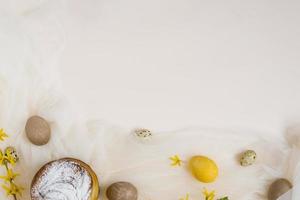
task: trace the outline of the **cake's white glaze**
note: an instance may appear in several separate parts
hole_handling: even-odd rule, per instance
[[[40,200],[88,200],[91,192],[91,184],[92,180],[88,172],[77,163],[72,161],[56,161],[47,166],[33,187],[31,192],[31,196],[35,199]]]

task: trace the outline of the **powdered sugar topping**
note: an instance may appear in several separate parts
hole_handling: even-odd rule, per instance
[[[36,183],[33,187],[31,191],[31,195],[33,199],[40,200],[88,200],[90,196],[91,190],[91,185],[92,181],[90,176],[88,172],[77,163],[73,161],[69,160],[59,160],[53,162],[48,165],[39,178]]]

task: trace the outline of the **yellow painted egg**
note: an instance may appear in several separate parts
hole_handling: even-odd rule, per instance
[[[218,175],[218,168],[215,162],[209,158],[204,156],[195,156],[191,158],[189,162],[189,168],[196,179],[204,183],[210,183],[215,181]]]

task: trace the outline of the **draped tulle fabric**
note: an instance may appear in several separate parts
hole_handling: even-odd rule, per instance
[[[267,187],[272,180],[277,177],[285,177],[293,182],[298,164],[300,142],[297,129],[291,129],[288,135],[272,139],[268,133],[251,130],[224,130],[211,127],[189,127],[185,129],[166,132],[154,132],[152,139],[145,141],[134,136],[133,131],[119,126],[77,115],[76,108],[72,103],[72,99],[68,99],[61,88],[57,63],[59,56],[64,44],[64,34],[57,18],[49,12],[51,5],[39,7],[41,2],[32,0],[30,4],[16,6],[19,1],[10,1],[10,5],[3,9],[0,20],[0,127],[4,128],[11,137],[0,146],[14,145],[17,149],[21,158],[16,167],[21,176],[16,181],[25,187],[23,199],[30,200],[29,190],[32,178],[38,169],[44,164],[52,160],[64,157],[73,157],[81,159],[92,166],[99,178],[102,198],[104,197],[106,186],[115,181],[130,181],[139,189],[139,200],[170,200],[179,199],[189,192],[191,199],[201,199],[203,187],[214,190],[221,196],[228,195],[231,200],[242,200],[265,199]],[[190,174],[186,167],[171,167],[169,157],[176,154],[180,155],[182,159],[186,161],[193,155],[199,154],[208,156],[216,161],[219,167],[220,175],[216,182],[211,184],[203,184],[195,180]],[[32,145],[27,139],[24,133],[24,129],[27,118],[34,114],[42,116],[49,121],[52,131],[52,139],[47,145],[40,147]],[[255,165],[246,168],[239,165],[238,160],[239,153],[247,149],[254,149],[257,153],[258,159]],[[1,190],[0,198],[5,199],[5,193]]]

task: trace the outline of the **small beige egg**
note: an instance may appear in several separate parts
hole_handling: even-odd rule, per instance
[[[28,119],[25,127],[25,131],[28,139],[34,144],[39,146],[47,144],[50,139],[51,134],[51,130],[49,125],[47,121],[43,118],[39,116],[33,116]]]
[[[242,155],[240,159],[240,164],[243,166],[248,166],[254,164],[255,161],[257,156],[255,151],[251,150],[246,150],[248,151],[245,151]]]
[[[286,179],[281,178],[276,180],[270,185],[268,193],[268,200],[276,200],[282,195],[287,192],[292,188],[292,184]]]
[[[135,186],[130,183],[126,182],[116,182],[109,186],[106,192],[106,195],[109,200],[137,200],[138,196],[138,192]]]

